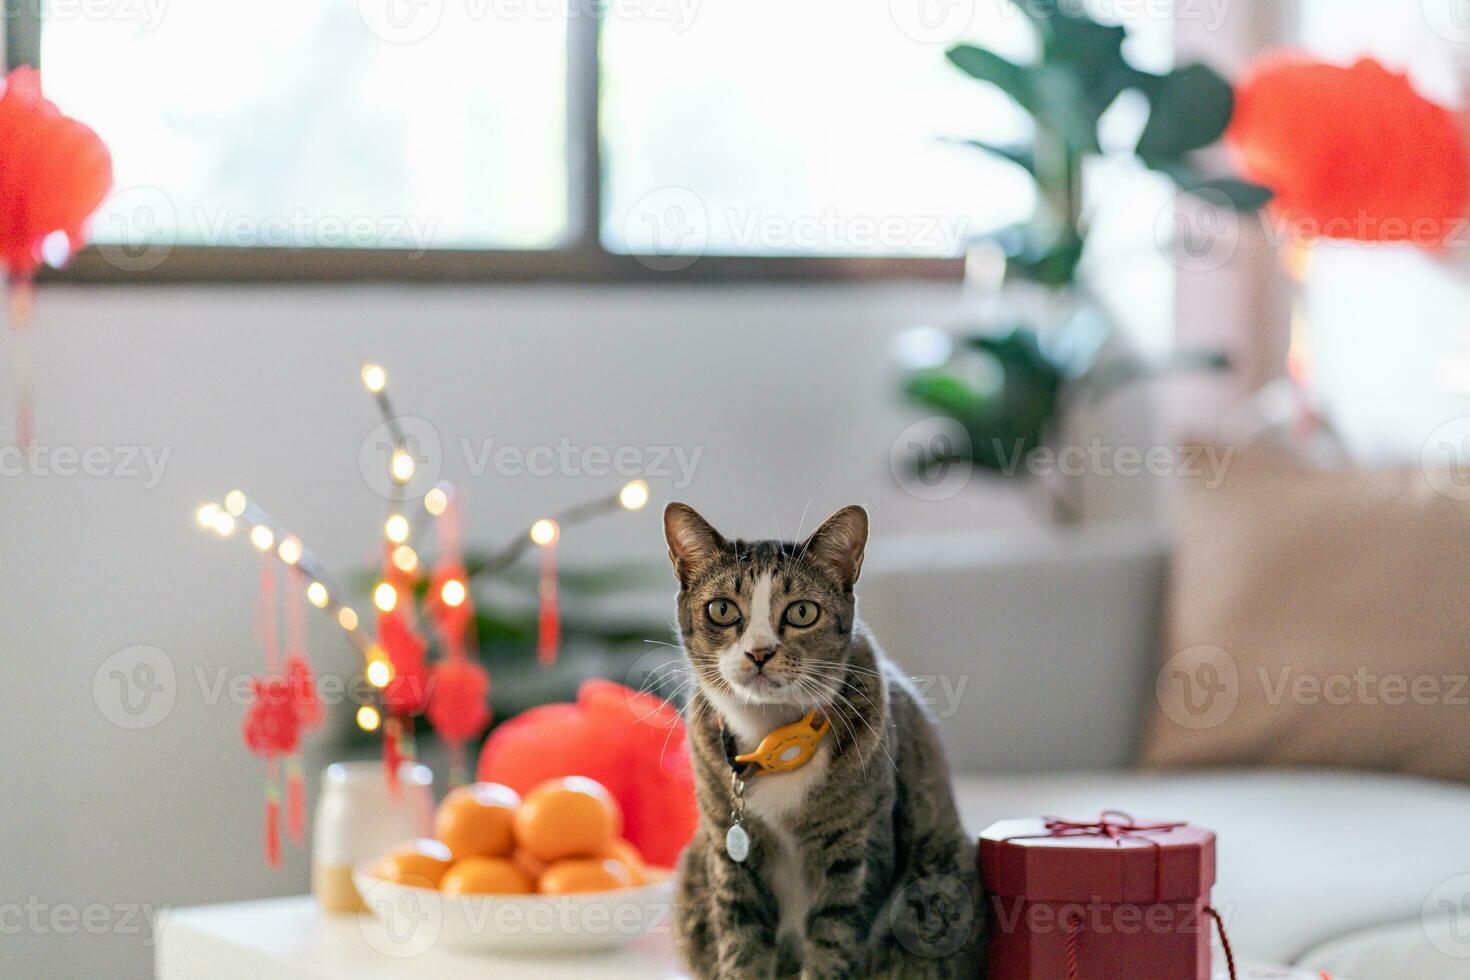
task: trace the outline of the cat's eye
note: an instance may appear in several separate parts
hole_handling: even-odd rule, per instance
[[[787,624],[797,627],[805,627],[810,626],[817,620],[821,608],[816,604],[807,600],[799,600],[788,605],[783,617]]]
[[[706,613],[710,621],[716,625],[724,627],[733,625],[741,619],[741,614],[739,608],[733,601],[723,598],[718,598],[709,602],[706,607]]]

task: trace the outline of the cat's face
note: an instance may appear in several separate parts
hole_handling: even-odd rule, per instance
[[[706,690],[733,697],[746,704],[779,704],[812,707],[826,706],[840,686],[854,622],[855,603],[853,589],[861,568],[868,529],[867,513],[854,505],[838,511],[802,543],[727,540],[688,505],[674,503],[664,511],[665,531],[676,576],[682,585],[678,599],[679,628],[697,680]]]

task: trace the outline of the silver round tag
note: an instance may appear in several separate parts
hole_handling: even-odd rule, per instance
[[[738,823],[733,825],[728,829],[725,842],[727,853],[732,860],[738,863],[744,862],[749,855],[750,841],[749,836],[743,827]]]

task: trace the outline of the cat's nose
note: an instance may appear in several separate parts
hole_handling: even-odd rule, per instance
[[[758,669],[760,668],[776,654],[776,647],[762,647],[747,651],[745,655],[756,665]]]

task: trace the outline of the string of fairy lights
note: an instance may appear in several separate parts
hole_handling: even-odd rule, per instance
[[[262,555],[272,555],[305,581],[305,598],[314,607],[329,615],[363,657],[363,676],[372,689],[382,691],[393,679],[392,665],[382,646],[362,628],[359,613],[342,599],[343,593],[323,562],[300,539],[239,489],[228,492],[222,502],[203,503],[196,511],[197,524],[223,538],[243,537]],[[360,371],[361,380],[378,405],[393,445],[385,465],[394,491],[382,530],[388,562],[399,572],[410,577],[419,571],[420,559],[412,543],[414,532],[407,490],[418,469],[387,392],[388,373],[378,364],[365,364]],[[617,492],[538,519],[484,562],[483,571],[493,573],[509,567],[530,547],[540,548],[547,559],[564,529],[616,510],[636,511],[648,504],[650,493],[648,483],[637,478],[621,486]],[[423,494],[420,504],[429,518],[445,517],[457,492],[451,484],[442,481]],[[372,605],[381,613],[391,613],[403,599],[400,588],[383,575],[371,590]],[[452,608],[460,607],[469,597],[469,583],[459,576],[437,583],[441,603]],[[357,707],[356,722],[363,731],[377,731],[384,718],[380,706],[365,702]]]

